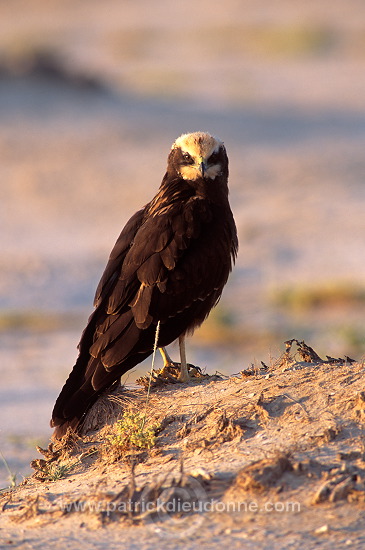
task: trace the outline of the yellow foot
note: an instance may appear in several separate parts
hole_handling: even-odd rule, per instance
[[[194,378],[200,377],[202,376],[200,368],[186,362],[186,355],[185,350],[184,337],[180,337],[179,340],[181,363],[174,362],[169,355],[165,348],[159,348],[164,362],[164,366],[160,372],[160,376],[164,376],[171,380],[183,383],[188,383]],[[176,370],[179,369],[179,373],[177,376]]]
[[[196,366],[191,364],[187,364],[187,369],[186,373],[181,367],[181,363],[171,361],[164,364],[163,368],[159,371],[159,376],[168,378],[176,382],[187,383],[194,379],[202,376],[201,369]]]

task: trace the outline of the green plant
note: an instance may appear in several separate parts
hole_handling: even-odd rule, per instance
[[[78,461],[72,463],[66,463],[54,462],[49,464],[47,463],[42,470],[42,481],[49,481],[54,482],[64,478],[67,474],[71,472],[77,463]]]
[[[0,450],[0,456],[3,462],[8,474],[8,478],[10,482],[10,484],[9,486],[13,488],[16,487],[17,483],[16,480],[17,474],[12,472],[2,452]]]
[[[109,436],[109,441],[113,444],[126,450],[135,448],[140,449],[150,449],[156,444],[156,431],[160,428],[158,424],[148,426],[146,423],[146,417],[144,412],[140,412],[126,411],[120,420],[116,423],[115,432],[112,436]]]

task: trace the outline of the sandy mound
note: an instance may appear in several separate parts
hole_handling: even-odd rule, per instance
[[[35,474],[20,486],[2,495],[1,533],[9,545],[26,540],[36,548],[50,539],[54,548],[86,548],[90,541],[98,541],[98,547],[117,548],[118,536],[133,547],[137,539],[139,549],[163,543],[161,539],[175,539],[175,547],[209,546],[211,540],[229,542],[233,548],[241,546],[243,538],[254,549],[270,536],[270,548],[281,548],[291,543],[293,548],[317,544],[328,548],[360,543],[365,495],[365,459],[363,428],[365,417],[365,395],[363,391],[364,365],[352,362],[350,358],[321,360],[313,350],[302,342],[294,340],[287,343],[286,352],[271,365],[224,379],[215,377],[198,379],[189,386],[167,385],[154,388],[147,403],[145,391],[118,390],[98,403],[99,414],[103,408],[105,427],[94,431],[97,415],[92,411],[82,438],[70,436],[43,451],[43,458],[34,460]],[[143,418],[143,441],[132,425]],[[134,441],[132,445],[128,431],[131,424]]]

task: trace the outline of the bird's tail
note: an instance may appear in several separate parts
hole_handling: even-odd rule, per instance
[[[56,401],[52,414],[50,425],[55,428],[53,437],[58,439],[64,436],[69,427],[76,433],[81,429],[83,419],[87,412],[96,400],[98,396],[98,392],[92,387],[91,379],[85,379],[85,371],[79,358],[64,385]]]

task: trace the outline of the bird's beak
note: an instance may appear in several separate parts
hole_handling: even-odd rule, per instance
[[[199,170],[203,178],[204,178],[207,167],[204,161],[201,158],[201,161],[199,165]]]

